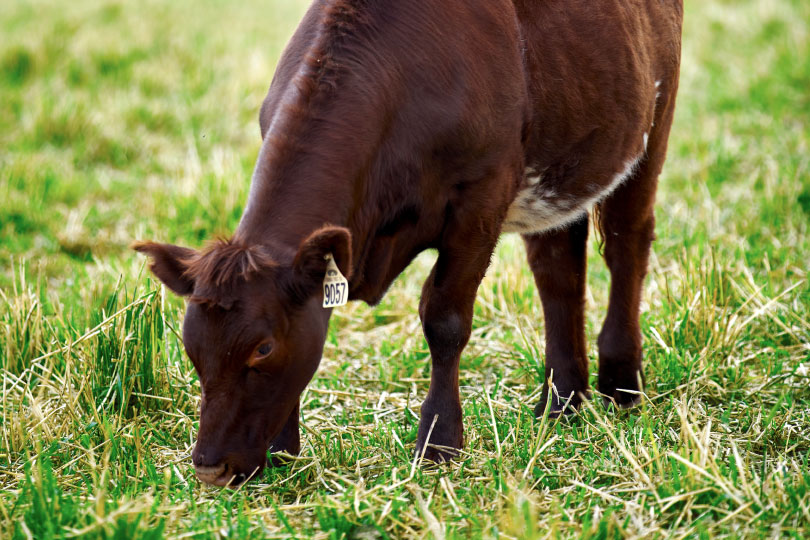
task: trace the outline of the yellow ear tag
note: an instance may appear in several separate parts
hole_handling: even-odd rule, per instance
[[[325,255],[327,262],[326,272],[323,283],[323,308],[330,308],[342,306],[347,304],[348,300],[349,289],[347,280],[340,271],[334,260],[332,253]]]

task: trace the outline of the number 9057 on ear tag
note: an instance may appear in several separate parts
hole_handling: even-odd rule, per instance
[[[332,254],[326,254],[327,265],[323,283],[323,308],[331,308],[346,305],[348,301],[349,288],[347,280],[340,271],[335,262]]]

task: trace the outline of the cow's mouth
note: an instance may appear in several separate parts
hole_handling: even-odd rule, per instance
[[[195,467],[195,471],[198,479],[207,484],[222,487],[235,487],[240,485],[247,479],[247,475],[240,473],[235,473],[226,465],[220,465],[218,466],[209,467],[201,466]]]

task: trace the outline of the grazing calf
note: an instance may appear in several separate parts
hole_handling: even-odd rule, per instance
[[[545,313],[547,384],[537,414],[548,404],[553,415],[578,406],[589,390],[583,315],[589,211],[596,207],[612,279],[608,314],[599,338],[599,391],[621,407],[634,405],[641,383],[640,297],[654,226],[653,203],[673,115],[679,73],[682,0],[315,0],[282,57],[260,114],[262,141],[245,212],[234,236],[200,251],[152,242],[133,246],[152,257],[151,269],[172,291],[189,299],[182,338],[202,385],[201,421],[193,459],[199,479],[216,485],[239,484],[264,467],[267,450],[299,452],[299,397],[319,366],[331,311],[322,305],[329,254],[348,281],[350,299],[375,304],[418,252],[434,247],[439,257],[424,285],[418,310],[432,359],[432,379],[422,410],[416,448],[430,460],[443,461],[464,444],[458,380],[459,359],[470,335],[475,296],[501,232],[522,233]]]

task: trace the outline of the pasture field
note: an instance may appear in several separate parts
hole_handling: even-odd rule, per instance
[[[425,253],[399,278],[380,306],[351,305],[335,311],[321,368],[302,400],[302,456],[235,491],[204,487],[195,478],[190,458],[197,426],[199,383],[178,339],[184,305],[148,276],[144,259],[127,249],[133,239],[154,239],[198,247],[213,235],[230,233],[240,218],[259,144],[258,111],[280,53],[307,4],[303,1],[141,0],[3,0],[0,14],[0,538],[505,538],[810,537],[810,3],[805,0],[687,0],[681,89],[677,116],[659,192],[657,235],[644,297],[646,395],[640,408],[616,414],[594,399],[573,419],[533,419],[543,370],[542,311],[519,238],[504,236],[477,300],[473,336],[461,362],[466,445],[461,459],[436,469],[415,468],[412,458],[419,406],[428,389],[429,357],[417,317],[417,296],[436,254]],[[595,340],[605,313],[609,279],[596,240],[591,242],[587,330],[595,362]]]

